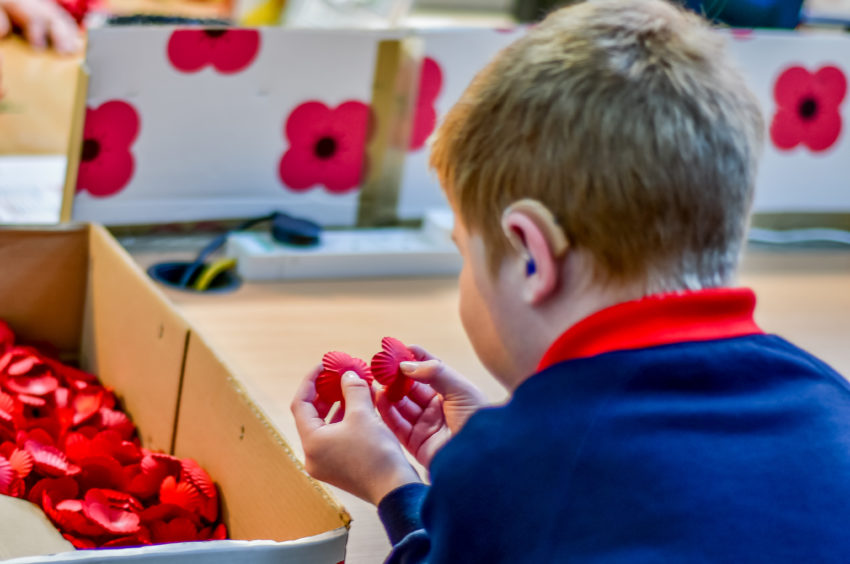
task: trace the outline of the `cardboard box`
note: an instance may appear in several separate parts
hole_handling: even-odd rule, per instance
[[[233,540],[102,551],[85,551],[17,560],[13,562],[107,562],[132,556],[133,562],[287,562],[334,564],[343,561],[349,516],[324,488],[307,476],[291,449],[245,392],[237,377],[174,308],[103,228],[92,224],[50,228],[0,228],[0,264],[4,264],[0,285],[0,318],[8,322],[21,341],[50,343],[60,351],[63,360],[76,362],[98,375],[104,384],[114,389],[138,428],[144,446],[196,459],[220,486],[223,519]],[[18,514],[3,504],[0,523],[19,519]],[[0,554],[13,555],[14,547],[0,546]]]

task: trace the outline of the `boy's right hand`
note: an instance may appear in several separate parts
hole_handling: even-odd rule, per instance
[[[48,40],[55,50],[62,54],[71,54],[81,50],[83,43],[79,29],[73,18],[60,6],[52,0],[0,0],[0,39],[11,33],[14,27],[19,27],[31,45],[38,49],[47,48]]]
[[[384,389],[376,393],[376,406],[385,423],[393,432],[405,448],[425,467],[429,467],[434,454],[455,434],[459,431],[473,413],[489,403],[481,391],[452,369],[420,347],[409,346],[417,360],[401,363],[401,371],[416,382],[406,396],[396,403],[389,402]]]

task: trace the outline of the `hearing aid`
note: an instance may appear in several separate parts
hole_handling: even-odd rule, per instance
[[[536,225],[543,235],[550,250],[557,259],[565,254],[569,244],[565,234],[550,210],[539,201],[531,199],[521,199],[511,204],[503,211],[501,223],[502,228],[512,247],[525,258],[525,270],[526,276],[532,276],[536,271],[536,265],[533,259],[529,254],[524,243],[520,237],[510,226],[508,220],[511,213],[516,212],[521,212]]]

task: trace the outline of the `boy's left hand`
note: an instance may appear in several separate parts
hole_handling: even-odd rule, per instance
[[[317,398],[315,382],[321,370],[317,369],[304,380],[291,404],[291,408],[305,453],[305,468],[313,477],[338,487],[376,505],[392,490],[405,484],[420,481],[418,474],[407,460],[398,441],[376,413],[368,383],[352,372],[345,373],[341,379],[342,390],[345,401],[345,413],[328,423],[325,419],[331,407]]]

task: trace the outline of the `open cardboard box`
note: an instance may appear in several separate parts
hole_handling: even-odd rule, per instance
[[[0,283],[0,318],[8,322],[21,341],[50,343],[60,351],[64,361],[75,361],[113,388],[137,426],[144,446],[196,459],[220,486],[223,519],[233,540],[175,544],[129,549],[85,551],[22,558],[13,562],[111,562],[120,559],[149,562],[223,562],[336,564],[344,560],[349,515],[319,484],[307,476],[291,449],[245,392],[237,377],[182,317],[105,230],[98,225],[73,225],[53,228],[0,228],[0,264],[4,265]],[[26,504],[0,504],[0,523],[16,523],[30,507]],[[0,534],[0,559],[22,554],[25,539],[10,541]]]

